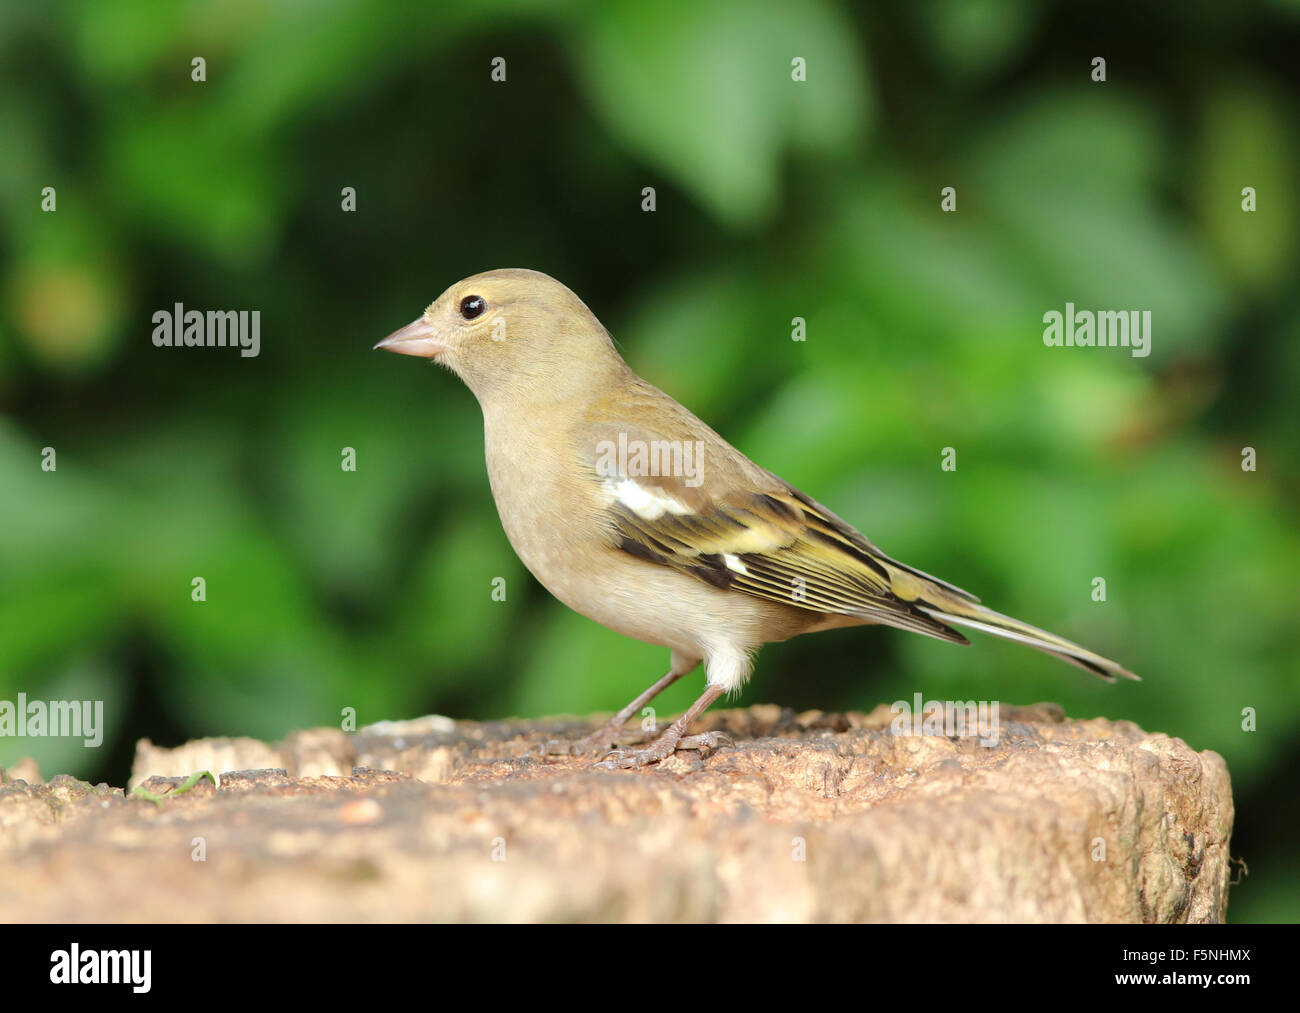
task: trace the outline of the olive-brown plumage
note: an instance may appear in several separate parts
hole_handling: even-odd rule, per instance
[[[1134,675],[1093,651],[982,606],[974,596],[887,556],[846,522],[772,473],[757,466],[681,405],[630,371],[596,317],[568,288],[542,273],[513,269],[478,274],[450,287],[416,320],[375,347],[432,358],[455,372],[475,394],[483,411],[488,475],[503,527],[522,562],[549,591],[571,608],[619,632],[672,649],[671,670],[577,748],[609,750],[626,720],[661,690],[704,661],[708,687],[695,704],[647,748],[615,752],[610,765],[635,766],[660,760],[679,748],[719,744],[720,735],[685,736],[689,722],[724,692],[740,688],[751,672],[753,654],[761,644],[834,627],[883,623],[960,644],[968,643],[955,624],[1034,646],[1106,678]]]

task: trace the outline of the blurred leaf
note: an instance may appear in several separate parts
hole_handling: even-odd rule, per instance
[[[1046,298],[1041,310],[1062,309],[1068,300],[1081,308],[1151,310],[1153,354],[1204,343],[1224,311],[1224,291],[1187,231],[1174,225],[1159,207],[1152,183],[1160,160],[1159,130],[1135,104],[1067,94],[1053,99],[1042,97],[1010,116],[1007,125],[983,142],[974,153],[973,173],[1005,231],[1022,250],[1021,258],[1041,278]]]
[[[496,517],[463,517],[451,528],[435,532],[422,559],[417,562],[413,586],[401,592],[396,627],[403,649],[437,670],[442,685],[454,685],[475,672],[473,666],[496,654],[502,637],[524,620],[525,585],[531,581],[514,555]],[[505,600],[493,596],[499,588]]]
[[[1235,277],[1256,291],[1275,287],[1294,274],[1296,239],[1295,223],[1300,217],[1293,180],[1297,146],[1293,118],[1280,109],[1278,100],[1262,86],[1241,82],[1215,89],[1207,97],[1203,113],[1202,135],[1198,155],[1200,170],[1196,194],[1201,218],[1220,257]],[[1244,212],[1242,190],[1247,186],[1255,188],[1257,211]]]
[[[821,153],[842,150],[859,130],[866,114],[867,87],[857,55],[837,9],[817,1],[790,8],[773,0],[705,0],[682,7],[670,18],[654,6],[630,0],[593,4],[582,16],[577,57],[588,97],[614,136],[657,168],[674,176],[730,227],[750,225],[769,216],[777,202],[779,158],[787,141]],[[806,60],[807,81],[792,81],[792,59]]]
[[[985,78],[998,70],[1022,48],[1038,25],[1044,7],[1029,0],[939,0],[935,2],[915,5],[910,11],[922,21],[931,38],[931,43],[943,62],[960,77]]]

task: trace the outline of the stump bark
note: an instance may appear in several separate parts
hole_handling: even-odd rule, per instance
[[[29,764],[0,774],[0,921],[570,921],[1221,922],[1226,912],[1233,808],[1228,772],[1221,756],[1122,721],[1066,719],[1058,706],[1002,707],[999,741],[994,747],[965,736],[898,734],[887,706],[868,714],[793,713],[770,705],[708,714],[693,730],[723,729],[735,742],[709,755],[681,752],[659,766],[630,772],[594,769],[593,759],[545,756],[544,743],[590,731],[599,719],[469,723],[437,717],[371,726],[353,735],[327,728],[300,732],[275,745],[248,739],[202,739],[171,750],[139,742],[132,781],[162,796],[199,769],[222,775],[155,803],[61,775],[43,783]]]

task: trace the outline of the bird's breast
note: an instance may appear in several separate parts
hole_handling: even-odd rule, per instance
[[[596,487],[584,475],[572,455],[528,427],[511,425],[508,432],[494,426],[490,417],[485,428],[485,446],[488,477],[503,528],[521,561],[544,586],[568,605],[580,593],[582,571],[606,549],[601,540],[600,505]]]

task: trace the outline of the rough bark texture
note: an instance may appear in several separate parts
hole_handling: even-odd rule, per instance
[[[709,755],[681,753],[657,767],[634,771],[593,770],[589,758],[545,757],[536,749],[549,738],[577,736],[587,725],[578,721],[463,723],[440,718],[374,726],[352,736],[330,728],[304,731],[275,746],[247,739],[194,741],[173,751],[139,743],[133,780],[162,795],[198,769],[223,773],[219,789],[206,782],[157,804],[60,775],[43,784],[30,764],[0,773],[0,921],[466,920],[1218,922],[1226,912],[1233,803],[1222,757],[1125,722],[1066,720],[1056,705],[1002,709],[1000,743],[987,748],[972,738],[893,734],[887,707],[867,714],[794,714],[769,705],[709,715],[696,727],[725,729],[736,742]]]

